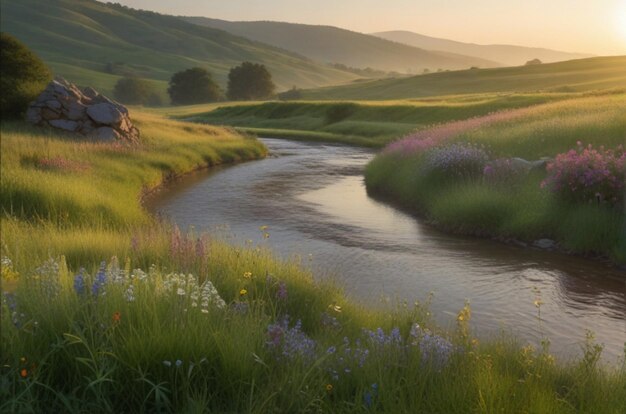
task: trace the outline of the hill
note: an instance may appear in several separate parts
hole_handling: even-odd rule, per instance
[[[599,57],[547,64],[506,68],[480,69],[446,72],[415,76],[407,78],[357,82],[347,85],[303,91],[303,98],[314,100],[335,100],[339,99],[374,100],[403,99],[432,96],[477,93],[543,91],[560,92],[573,92],[615,88],[626,88],[626,56]]]
[[[501,63],[505,66],[520,66],[533,59],[538,59],[545,63],[549,63],[568,60],[592,57],[590,54],[570,53],[542,48],[495,44],[485,45],[461,42],[445,39],[427,36],[409,31],[387,31],[383,32],[373,33],[373,35],[384,39],[428,50],[434,50],[473,56]]]
[[[267,21],[243,22],[235,22],[199,17],[184,17],[186,21],[226,31],[235,35],[256,40],[300,54],[324,63],[338,63],[359,68],[369,67],[380,70],[389,71],[420,73],[425,69],[434,71],[438,69],[460,69],[474,66],[485,67],[498,67],[498,63],[483,59],[444,52],[433,52],[385,40],[380,38],[335,27]]]
[[[167,81],[174,72],[194,66],[200,66],[210,70],[224,86],[229,68],[246,60],[266,64],[280,90],[296,85],[300,87],[314,87],[351,81],[359,76],[314,62],[306,58],[271,46],[256,42],[219,30],[188,23],[176,17],[128,8],[120,5],[106,4],[90,0],[61,0],[57,1],[37,0],[0,0],[2,30],[15,36],[38,54],[56,73],[67,77],[76,82],[88,83],[107,92],[121,75],[130,74],[157,81],[163,92]]]

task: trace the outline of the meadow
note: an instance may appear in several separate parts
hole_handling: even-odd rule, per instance
[[[556,240],[565,251],[609,257],[618,263],[626,263],[626,225],[623,207],[623,146],[626,142],[626,94],[591,96],[527,108],[518,116],[511,119],[496,113],[490,121],[475,128],[461,129],[449,135],[419,131],[390,145],[368,166],[365,176],[368,189],[371,193],[388,196],[450,231],[509,240],[514,239],[529,242],[543,238]],[[551,168],[558,169],[558,162],[565,162],[568,156],[575,161],[588,155],[602,161],[604,150],[614,149],[618,171],[621,165],[621,175],[611,176],[609,164],[581,163],[579,168],[586,177],[591,177],[595,168],[605,172],[613,182],[616,193],[605,199],[600,187],[605,181],[581,182],[572,194],[583,194],[587,187],[596,189],[590,198],[571,200],[545,186],[550,180]],[[545,158],[551,160],[527,171],[525,166],[513,158],[535,161]]]
[[[233,126],[239,130],[262,136],[308,140],[337,142],[352,145],[372,147],[382,147],[391,141],[409,133],[416,129],[423,129],[437,124],[485,115],[496,111],[516,109],[580,96],[583,94],[551,93],[529,93],[523,94],[501,93],[449,96],[404,100],[378,101],[321,101],[267,102],[215,104],[156,110],[171,117],[197,122]]]
[[[3,122],[1,127],[2,175],[2,284],[0,410],[4,412],[424,412],[457,413],[475,412],[618,413],[626,410],[626,365],[623,359],[608,367],[599,361],[602,349],[590,336],[577,359],[557,362],[551,354],[547,337],[540,350],[505,335],[478,342],[470,329],[471,307],[459,303],[456,325],[445,331],[431,321],[427,303],[399,304],[393,307],[365,307],[347,299],[338,286],[316,278],[296,260],[280,261],[262,243],[272,230],[261,226],[258,240],[239,248],[191,230],[181,230],[148,214],[141,206],[141,198],[178,175],[208,166],[263,157],[266,149],[259,142],[223,128],[166,120],[161,115],[135,110],[130,114],[142,133],[142,146],[129,147],[83,142],[66,135],[31,127],[19,122]]]

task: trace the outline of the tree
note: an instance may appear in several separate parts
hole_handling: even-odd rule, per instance
[[[205,69],[199,67],[195,67],[174,74],[169,83],[168,93],[173,104],[177,105],[194,104],[220,101],[222,94],[219,87],[212,78],[211,74]]]
[[[265,66],[261,64],[256,64],[249,62],[244,62],[239,66],[233,67],[228,74],[228,86],[227,95],[230,100],[243,100],[266,99],[273,95],[275,89],[275,85],[272,81],[271,75]]]
[[[301,99],[302,98],[302,94],[300,89],[293,85],[292,89],[285,91],[281,93],[278,93],[278,99],[282,101],[297,100]]]
[[[161,99],[159,95],[151,84],[145,80],[135,77],[125,77],[120,79],[119,79],[114,88],[113,93],[115,99],[126,104],[158,106],[162,104]]]
[[[47,84],[51,79],[51,73],[39,57],[14,37],[6,33],[0,33],[0,117],[4,119],[12,117],[19,117],[27,108],[29,103],[35,99],[45,88]]]
[[[542,61],[539,59],[536,58],[528,61],[527,61],[525,65],[527,66],[538,65],[542,64]]]

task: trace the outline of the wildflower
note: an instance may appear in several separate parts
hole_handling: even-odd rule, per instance
[[[289,327],[289,317],[285,316],[282,320],[268,326],[268,331],[269,341],[266,343],[268,347],[277,353],[277,359],[293,359],[300,358],[308,362],[315,360],[315,354],[316,342],[305,334],[301,329],[301,322],[299,319],[293,327]]]
[[[186,293],[184,288],[179,287],[177,290],[177,295],[182,296],[184,296]]]
[[[171,361],[167,360],[165,360],[161,363],[167,367],[171,367],[172,365]]]
[[[106,262],[103,261],[97,274],[94,282],[92,286],[92,295],[97,297],[99,294],[105,295],[104,288],[106,281],[106,271],[105,273],[106,266]]]
[[[240,296],[244,296],[247,295],[248,291],[244,288],[240,290],[239,293]]]
[[[258,228],[262,231],[266,231],[268,228],[268,226],[267,225],[263,225]]]
[[[175,361],[176,368],[177,367],[183,366],[181,365],[183,364],[182,360],[179,359]]]
[[[325,388],[328,393],[332,392],[333,388],[333,385],[329,383],[329,384],[326,385]]]
[[[334,354],[336,351],[336,347],[334,346],[332,346],[328,348],[326,352],[328,354]]]
[[[281,300],[282,301],[286,301],[288,295],[286,283],[281,281],[279,284],[277,293],[276,294],[277,299]]]
[[[541,299],[538,298],[533,301],[535,302],[533,302],[536,307],[539,308],[543,303]]]
[[[20,375],[22,378],[26,378],[28,375],[28,370],[26,368],[22,368],[20,371]]]
[[[114,312],[112,318],[114,323],[119,323],[121,320],[121,313],[119,311],[115,311],[117,312]]]
[[[21,357],[20,360],[21,363],[26,363],[27,360],[26,357]]]
[[[328,308],[338,313],[341,313],[342,309],[342,307],[338,305],[332,304],[331,303]]]
[[[244,271],[243,277],[246,279],[251,279],[252,277],[252,272],[246,271],[245,273]]]

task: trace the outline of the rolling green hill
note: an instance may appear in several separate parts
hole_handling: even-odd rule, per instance
[[[558,92],[573,92],[615,88],[626,88],[626,56],[592,58],[547,64],[506,68],[478,69],[428,74],[406,78],[356,82],[352,84],[304,91],[302,98],[312,100],[335,100],[339,99],[368,100],[406,99],[432,96],[477,93],[545,91]]]
[[[324,63],[338,63],[358,68],[370,67],[378,70],[419,73],[426,69],[434,71],[438,69],[460,69],[474,66],[483,67],[496,67],[501,65],[495,62],[484,59],[445,52],[433,52],[385,40],[377,37],[330,26],[321,26],[268,21],[244,22],[235,22],[199,17],[184,17],[185,20],[201,25],[223,30],[236,35],[259,41],[294,52],[301,54]]]
[[[131,74],[156,81],[164,93],[166,82],[174,72],[194,66],[201,66],[211,71],[220,83],[225,84],[226,74],[231,67],[247,60],[265,64],[270,70],[279,89],[285,89],[295,85],[299,87],[315,87],[352,81],[356,75],[320,64],[293,53],[217,30],[189,23],[175,17],[87,0],[0,0],[2,30],[12,34],[32,49],[48,63],[56,73],[78,82],[85,83],[109,92],[120,75]]]
[[[590,57],[593,55],[577,53],[571,53],[541,48],[497,44],[483,45],[461,42],[445,39],[432,37],[408,31],[389,31],[374,33],[372,35],[385,39],[428,50],[434,50],[473,56],[493,61],[499,62],[506,66],[520,66],[533,59],[539,59],[543,62],[548,63]]]

